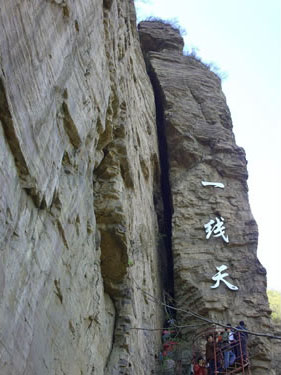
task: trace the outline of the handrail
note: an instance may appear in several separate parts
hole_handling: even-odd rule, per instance
[[[197,331],[193,338],[193,348],[197,347],[197,349],[201,347],[202,349],[203,343],[199,342],[204,340],[210,335],[212,335],[214,339],[214,366],[215,374],[234,374],[239,372],[243,374],[250,374],[250,364],[248,355],[247,350],[242,344],[243,339],[240,331],[237,331],[238,337],[235,343],[229,344],[223,346],[221,342],[220,344],[217,342],[218,334],[222,332],[221,327],[217,327],[216,325],[212,325],[206,329]],[[229,345],[231,345],[231,349],[236,353],[236,360],[234,365],[228,368],[224,369],[222,365],[224,362],[224,354]]]

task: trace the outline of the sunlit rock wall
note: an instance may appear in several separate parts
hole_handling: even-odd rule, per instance
[[[274,340],[273,345],[273,359],[272,364],[273,362],[273,367],[276,371],[276,375],[281,375],[281,348],[280,341],[278,340]],[[274,322],[274,335],[281,337],[281,326],[280,322],[278,323]]]
[[[158,299],[162,296],[161,283],[175,296],[178,307],[194,310],[207,317],[236,325],[242,318],[251,330],[267,332],[270,328],[265,273],[256,256],[258,231],[248,204],[246,161],[244,151],[235,144],[230,115],[221,90],[220,80],[195,58],[182,56],[183,40],[173,28],[159,23],[143,23],[139,29],[149,74],[154,87],[153,92],[139,45],[133,2],[121,0],[22,0],[9,0],[1,3],[0,22],[0,271],[0,357],[1,375],[65,374],[70,375],[116,374],[146,375],[151,373],[159,346],[159,332],[134,328],[160,328],[163,318],[160,306],[142,290]],[[253,336],[250,341],[253,375],[270,373],[270,346],[268,341]],[[216,217],[223,218],[228,244],[221,236],[207,239],[203,226]],[[238,291],[229,290],[222,280],[217,289],[210,289],[217,266],[227,264],[229,275],[226,280],[239,287]],[[224,189],[201,185],[202,180],[224,183]],[[157,106],[158,133],[161,158],[160,166],[156,130],[155,101]],[[186,324],[185,318],[178,314],[179,323]],[[162,197],[159,181],[162,175]]]
[[[157,326],[161,323],[160,307],[146,300],[137,286],[144,287],[153,295],[159,296],[159,286],[157,248],[157,224],[153,196],[157,189],[158,161],[153,92],[146,71],[136,32],[134,7],[132,1],[112,0],[78,0],[74,1],[48,0],[10,0],[1,2],[0,21],[0,185],[0,369],[1,375],[30,375],[148,374],[152,368],[158,337],[155,333],[133,330],[134,327]]]
[[[160,22],[142,22],[139,26],[140,39],[155,92],[157,93],[156,103],[163,116],[158,116],[158,126],[166,139],[169,170],[166,183],[170,185],[171,205],[171,236],[174,267],[174,285],[176,305],[182,309],[190,309],[206,317],[227,324],[237,325],[243,319],[249,329],[258,332],[271,332],[268,303],[266,293],[266,272],[257,259],[258,228],[251,212],[248,199],[246,158],[244,150],[236,145],[232,127],[231,116],[221,89],[221,81],[208,67],[192,56],[182,56],[183,41],[178,32],[170,26]],[[250,336],[249,345],[253,375],[271,373],[271,350],[269,341],[255,336]],[[216,282],[211,279],[219,271],[215,268],[226,264],[228,276],[224,276],[217,288],[212,289]],[[198,320],[193,321],[189,315],[177,313],[179,325],[203,323]],[[205,231],[205,227],[212,219],[216,224],[216,217],[223,225],[220,230],[212,225],[210,233]],[[224,188],[202,185],[202,181],[223,183]],[[229,282],[239,290],[231,290],[224,281]],[[187,336],[190,340],[194,331],[189,331]]]

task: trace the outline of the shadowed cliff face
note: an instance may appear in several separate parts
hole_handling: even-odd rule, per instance
[[[158,349],[159,334],[135,330],[131,327],[159,326],[162,318],[161,307],[149,303],[137,286],[145,288],[158,299],[161,294],[158,261],[158,226],[154,203],[158,188],[159,167],[153,91],[148,77],[137,37],[133,1],[78,1],[36,0],[19,2],[12,0],[1,4],[0,21],[0,182],[1,187],[0,208],[0,374],[29,375],[149,374],[154,365],[154,356]]]
[[[139,34],[148,70],[157,98],[163,111],[161,115],[162,121],[158,123],[166,137],[168,166],[169,170],[165,171],[166,185],[170,190],[172,212],[171,221],[171,237],[174,271],[174,293],[177,307],[194,311],[217,321],[230,322],[236,326],[241,319],[245,321],[249,329],[259,332],[263,331],[267,332],[270,326],[269,309],[266,294],[266,272],[259,262],[256,255],[258,236],[258,229],[249,206],[247,188],[247,174],[245,154],[244,150],[236,145],[232,127],[231,116],[221,89],[220,79],[203,64],[192,57],[182,56],[183,41],[176,29],[159,22],[141,22],[139,26]],[[270,343],[265,339],[251,337],[249,343],[253,374],[264,374],[265,369],[270,372],[271,364]],[[216,283],[211,278],[219,271],[215,268],[226,264],[228,276],[225,280],[240,288],[236,291],[232,290],[222,281],[217,289],[210,288]],[[222,222],[224,227],[224,236],[215,236],[210,231],[208,240],[205,225],[217,218]],[[224,183],[224,189],[211,186],[203,186],[201,181]],[[187,324],[186,319],[178,313],[177,318],[180,325]],[[193,332],[186,331],[187,340],[191,338]],[[165,34],[165,41],[160,42]]]

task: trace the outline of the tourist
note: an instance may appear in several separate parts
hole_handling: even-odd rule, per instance
[[[210,334],[207,338],[206,349],[206,360],[209,365],[209,370],[208,374],[210,375],[214,375],[215,371],[215,367],[214,350],[215,350],[214,345],[214,340],[213,335]]]
[[[223,334],[223,346],[222,351],[223,349],[224,363],[224,368],[226,369],[230,366],[235,362],[236,356],[233,350],[233,348],[234,340],[235,340],[233,331],[231,329],[231,324],[227,324],[228,328],[225,328],[225,332]]]
[[[247,346],[248,336],[247,329],[245,325],[244,321],[240,321],[238,326],[236,328],[242,331],[236,331],[235,336],[236,340],[241,342],[240,343],[241,347],[238,347],[237,350],[241,355],[242,354],[242,358],[245,362],[247,359]],[[241,350],[243,352],[241,353],[240,352]]]
[[[192,355],[192,351],[186,348],[183,350],[182,351],[181,356],[182,374],[186,375],[190,375],[191,373],[191,367]]]
[[[194,365],[193,369],[194,373],[194,375],[205,375],[207,374],[206,365],[205,367],[205,362],[201,356],[198,360],[198,362]]]

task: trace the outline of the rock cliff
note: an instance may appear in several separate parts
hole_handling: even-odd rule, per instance
[[[250,211],[247,194],[247,171],[244,151],[235,144],[230,115],[221,90],[220,80],[201,63],[182,54],[183,40],[173,28],[157,23],[142,23],[140,27],[141,50],[132,0],[22,0],[3,1],[0,7],[0,187],[0,353],[1,375],[66,375],[121,374],[146,375],[152,373],[160,346],[160,331],[151,329],[162,327],[164,317],[162,306],[158,302],[164,289],[175,297],[176,305],[216,320],[236,322],[243,318],[251,329],[267,331],[270,325],[266,293],[265,271],[256,258],[257,227]],[[259,375],[270,369],[269,344],[265,339],[255,338],[251,342],[254,375]],[[220,237],[207,240],[203,225],[215,217],[224,218],[228,244]],[[229,281],[239,286],[239,292],[229,291],[223,283],[218,289],[211,290],[212,277],[222,263],[229,267]],[[202,180],[224,183],[224,189],[201,185]],[[177,319],[184,324],[186,319],[178,313]]]
[[[166,141],[159,145],[167,160],[166,183],[168,199],[166,203],[170,205],[171,239],[173,259],[174,289],[176,306],[182,309],[191,310],[219,322],[230,322],[234,327],[243,319],[251,331],[268,331],[270,327],[270,312],[266,295],[266,272],[257,259],[258,228],[250,210],[248,198],[246,161],[244,150],[236,145],[232,127],[231,116],[221,89],[221,81],[207,66],[193,56],[182,56],[183,40],[174,28],[161,22],[141,22],[139,26],[140,38],[151,80],[156,94],[157,118],[159,132]],[[252,336],[249,342],[253,374],[270,373],[271,347],[268,340]],[[179,325],[190,323],[192,319],[184,314],[177,313]],[[217,279],[218,288],[212,288],[216,283],[212,276]],[[187,331],[187,336],[192,337],[192,331]],[[227,268],[228,275],[221,274]],[[219,280],[220,275],[225,277]]]
[[[157,247],[157,220],[153,196],[157,195],[159,168],[153,91],[147,74],[137,35],[133,1],[26,1],[1,2],[0,132],[1,181],[0,226],[1,230],[0,275],[0,351],[1,375],[35,374],[148,374],[153,364],[154,355],[158,348],[158,336],[151,332],[131,330],[133,326],[159,326],[162,314],[161,308],[148,302],[137,287],[145,285],[157,299],[160,293]]]

